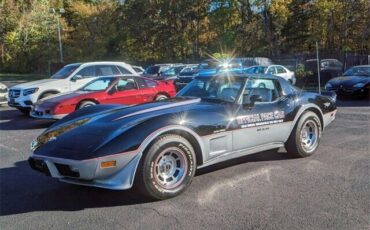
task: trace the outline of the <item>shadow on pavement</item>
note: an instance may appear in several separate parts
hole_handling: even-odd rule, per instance
[[[370,107],[370,98],[358,98],[358,99],[351,97],[342,97],[337,99],[337,106],[340,107]]]
[[[226,161],[200,169],[198,169],[196,175],[201,175],[209,173],[229,167],[247,163],[250,162],[275,161],[290,160],[295,159],[295,158],[289,155],[285,150],[286,149],[282,149],[277,152],[276,150],[270,150],[257,153],[237,158]]]
[[[56,210],[73,211],[82,210],[86,208],[99,207],[116,206],[127,205],[150,202],[150,200],[144,198],[130,190],[126,191],[117,191],[88,187],[65,184],[32,170],[29,166],[27,161],[16,162],[15,167],[0,169],[1,194],[0,195],[0,216],[39,211],[47,211]]]
[[[43,129],[48,127],[54,123],[56,121],[52,120],[46,120],[36,119],[29,117],[14,109],[11,109],[7,110],[0,110],[0,130],[20,130],[39,129]]]
[[[0,198],[0,216],[17,214],[38,211],[51,211],[55,210],[72,211],[82,210],[88,208],[122,206],[153,202],[153,200],[144,197],[140,193],[133,189],[122,191],[117,191],[66,184],[35,171],[30,168],[27,161],[16,162],[14,167],[0,169],[0,181],[1,185]],[[276,151],[267,151],[239,158],[208,167],[197,172],[197,176],[208,173],[228,167],[249,162],[265,161],[284,160],[293,159],[285,153],[276,153]]]

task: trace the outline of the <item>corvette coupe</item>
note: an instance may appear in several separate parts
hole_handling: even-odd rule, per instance
[[[76,91],[60,94],[40,100],[34,105],[30,113],[31,116],[35,118],[54,119],[60,119],[72,112],[79,109],[98,104],[116,104],[131,105],[166,99],[175,96],[176,92],[174,84],[170,82],[157,81],[137,76],[114,76],[110,77],[101,77],[89,83]]]
[[[234,158],[262,151],[285,147],[289,154],[299,157],[307,157],[315,153],[318,148],[323,129],[334,120],[336,112],[336,97],[334,93],[323,95],[301,91],[279,77],[260,75],[224,75],[197,77],[179,92],[175,98],[128,107],[113,105],[98,105],[79,110],[56,122],[31,143],[32,154],[29,159],[30,166],[34,169],[61,181],[75,184],[120,190],[135,187],[145,194],[156,199],[167,199],[184,192],[191,182],[197,169]]]

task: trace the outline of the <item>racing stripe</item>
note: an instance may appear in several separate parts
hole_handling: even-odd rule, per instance
[[[112,121],[114,121],[137,115],[145,113],[147,113],[160,110],[176,107],[185,105],[198,103],[202,100],[200,98],[196,98],[196,99],[187,100],[185,101],[172,103],[160,106],[155,107],[142,110],[125,115],[117,118]]]

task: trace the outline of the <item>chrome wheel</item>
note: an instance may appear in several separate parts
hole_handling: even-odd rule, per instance
[[[318,126],[315,121],[311,120],[307,120],[309,121],[306,121],[302,128],[300,133],[301,145],[303,149],[307,152],[311,152],[315,150],[318,144],[319,132]]]
[[[178,187],[184,179],[186,175],[188,166],[186,155],[181,149],[175,147],[171,147],[164,150],[160,153],[155,161],[154,173],[154,177],[156,181],[159,185],[165,189],[172,189]]]

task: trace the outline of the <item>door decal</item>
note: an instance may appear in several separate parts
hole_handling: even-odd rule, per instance
[[[241,125],[241,128],[252,127],[258,126],[265,125],[280,123],[284,122],[285,115],[284,111],[279,110],[274,112],[260,113],[245,115],[236,117],[237,122],[240,127]]]

